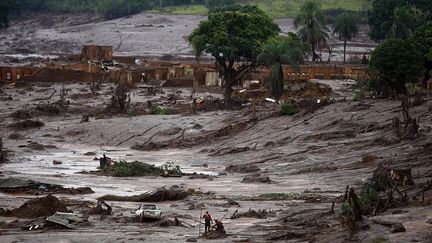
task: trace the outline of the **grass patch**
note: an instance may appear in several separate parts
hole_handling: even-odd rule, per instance
[[[169,14],[180,15],[207,15],[208,11],[208,10],[205,6],[201,5],[186,5],[186,6],[166,7],[159,11],[160,12]]]
[[[381,236],[379,237],[378,237],[372,240],[371,242],[374,243],[382,243],[387,242],[389,241],[385,238]]]
[[[264,1],[260,0],[242,0],[237,3],[243,5],[255,5],[264,11],[270,16],[274,18],[285,17],[295,17],[299,12],[301,7],[307,0],[268,0]],[[357,11],[362,10],[363,6],[365,6],[365,0],[320,0],[321,5],[323,10],[334,9],[341,9],[346,10]],[[159,12],[173,14],[181,14],[200,15],[204,15],[208,13],[208,9],[203,5],[183,5],[185,6],[167,7],[160,10],[154,10],[151,12]]]
[[[280,114],[284,116],[291,116],[296,114],[297,112],[298,114],[298,110],[297,106],[291,103],[283,103],[280,107]]]

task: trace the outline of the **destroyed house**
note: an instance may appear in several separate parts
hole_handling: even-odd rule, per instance
[[[91,45],[87,45],[82,48],[81,56],[80,56],[82,60],[99,61],[112,61],[113,59],[113,47],[111,46],[103,46]]]

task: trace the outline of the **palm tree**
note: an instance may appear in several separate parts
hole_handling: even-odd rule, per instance
[[[352,14],[342,13],[336,17],[334,27],[334,33],[338,34],[340,40],[344,40],[344,63],[346,63],[346,53],[347,41],[352,39],[358,32],[358,26],[357,24],[358,20],[356,16]]]
[[[295,34],[291,34],[288,36],[278,36],[271,39],[266,42],[261,53],[258,57],[258,62],[271,67],[271,73],[267,80],[267,85],[270,90],[272,94],[276,99],[278,104],[283,92],[283,84],[284,78],[283,69],[283,65],[286,64],[295,66],[297,68],[303,59],[305,49],[300,41]]]
[[[322,47],[326,46],[326,40],[328,37],[328,29],[326,26],[326,18],[321,9],[320,5],[315,1],[309,0],[301,7],[300,14],[294,19],[294,24],[297,29],[300,25],[301,27],[297,33],[299,37],[303,42],[308,43],[311,49],[312,55],[312,61],[315,62],[315,60],[320,59],[320,56],[316,54],[315,50]]]

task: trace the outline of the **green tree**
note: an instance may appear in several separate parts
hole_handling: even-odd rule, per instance
[[[368,14],[368,22],[370,27],[369,36],[377,42],[381,42],[387,38],[409,38],[417,27],[424,23],[425,20],[432,18],[431,12],[432,6],[432,1],[428,0],[374,0],[372,3],[372,7]]]
[[[422,75],[423,69],[423,62],[422,55],[411,41],[398,39],[388,39],[377,47],[373,52],[368,67],[372,78],[375,83],[374,88],[378,91],[382,92],[385,96],[390,96],[402,94],[406,94],[406,83],[417,83]]]
[[[406,39],[412,36],[416,28],[424,21],[424,17],[422,12],[418,9],[412,6],[404,5],[405,6],[398,7],[394,10],[394,14],[392,20],[393,20],[390,28],[387,33],[387,38],[397,38]]]
[[[262,53],[258,56],[258,60],[265,65],[269,66],[271,69],[271,73],[267,80],[267,87],[271,90],[272,96],[276,98],[278,104],[280,99],[283,94],[283,86],[284,82],[283,65],[292,65],[297,68],[303,59],[305,49],[300,41],[295,34],[291,33],[287,36],[278,36],[271,39],[267,41],[263,48]]]
[[[0,2],[0,30],[5,29],[7,29],[9,26],[9,16],[13,11],[17,9],[17,5],[15,0],[3,0],[1,1]]]
[[[415,32],[412,38],[411,39],[412,42],[414,42],[417,48],[423,55],[423,65],[425,69],[424,79],[423,81],[424,83],[429,80],[432,76],[432,23],[430,22],[419,27]]]
[[[232,86],[236,84],[246,73],[258,66],[257,58],[265,41],[278,34],[279,28],[263,11],[254,6],[236,6],[231,8],[218,9],[209,12],[208,19],[200,23],[197,29],[194,30],[188,39],[198,56],[205,52],[213,56],[222,70],[224,76],[225,86],[225,98],[230,102],[233,89]]]
[[[355,15],[346,13],[342,13],[342,14],[337,16],[335,21],[334,28],[334,32],[338,34],[339,35],[339,39],[344,41],[344,63],[346,63],[346,53],[347,41],[352,39],[358,32],[358,19]]]
[[[298,31],[298,35],[301,40],[309,45],[311,49],[312,59],[313,63],[314,62],[321,57],[314,51],[317,49],[326,46],[326,40],[328,37],[328,29],[326,26],[326,18],[322,11],[319,2],[309,0],[301,7],[299,15],[295,18],[294,22],[295,28],[301,27]]]

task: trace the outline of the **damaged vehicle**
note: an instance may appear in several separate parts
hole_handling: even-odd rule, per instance
[[[161,218],[162,212],[157,205],[153,204],[143,204],[135,211],[131,211],[131,213],[135,215],[140,217],[140,220],[141,222],[145,220],[146,219],[153,219],[160,220]]]

